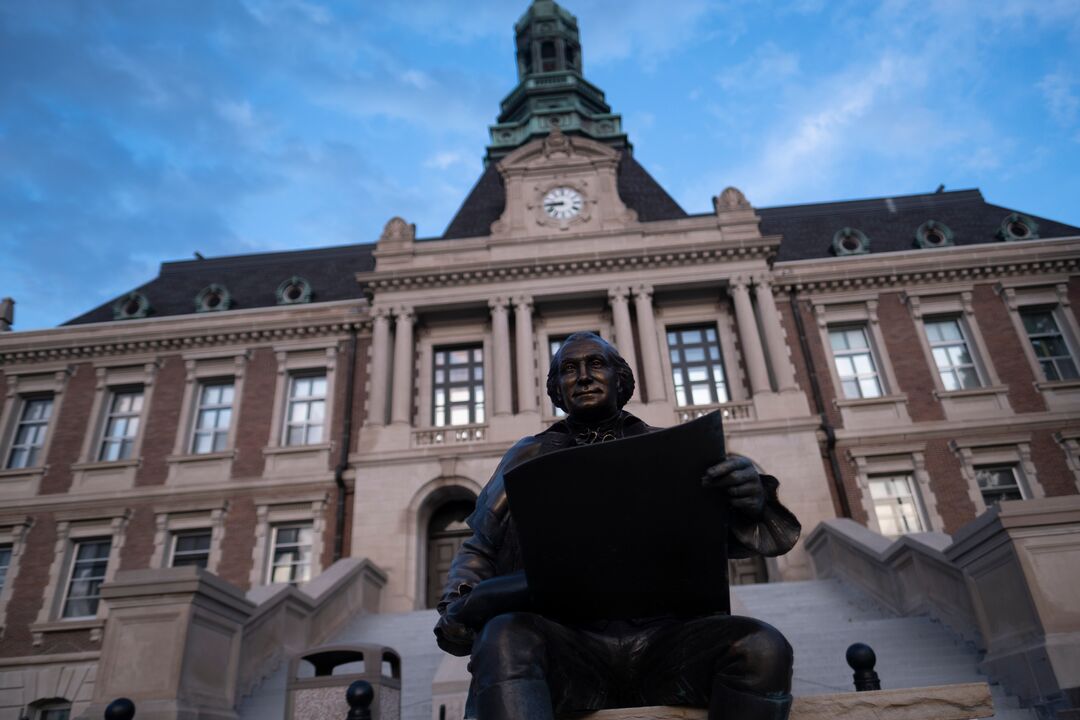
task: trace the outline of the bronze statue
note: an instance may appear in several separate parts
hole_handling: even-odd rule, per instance
[[[441,649],[456,655],[470,655],[473,679],[467,716],[485,720],[548,720],[566,712],[654,705],[708,706],[710,719],[758,720],[787,718],[791,703],[792,648],[778,630],[756,619],[720,614],[689,617],[667,616],[568,624],[531,612],[518,542],[505,491],[504,473],[525,461],[554,450],[638,435],[656,430],[622,409],[634,392],[634,374],[615,348],[593,333],[577,333],[569,337],[551,362],[547,385],[551,400],[569,415],[540,434],[519,440],[504,456],[467,522],[474,533],[455,556],[438,610],[441,617],[434,631]],[[729,556],[780,555],[794,547],[801,525],[777,498],[778,480],[760,473],[748,459],[732,455],[707,471],[701,483],[727,495],[731,509]]]

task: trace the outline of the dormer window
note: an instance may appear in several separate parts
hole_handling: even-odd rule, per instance
[[[116,320],[144,318],[149,314],[151,308],[150,303],[147,297],[141,293],[133,292],[122,297],[115,302],[113,306],[113,315]]]
[[[928,248],[945,247],[954,245],[954,233],[944,224],[934,220],[928,220],[917,228],[915,235],[916,245],[921,248]]]
[[[196,312],[214,312],[227,310],[231,305],[231,296],[228,290],[224,286],[216,284],[211,284],[202,290],[195,298]]]
[[[312,288],[310,283],[304,278],[297,276],[293,276],[282,282],[278,287],[276,293],[278,305],[283,305],[307,303],[311,301],[312,293]]]
[[[998,231],[998,237],[1005,242],[1025,240],[1038,239],[1038,225],[1030,217],[1017,213],[1011,213],[1002,222]]]
[[[856,255],[869,253],[870,247],[870,240],[861,230],[850,227],[844,227],[835,234],[832,241],[832,246],[834,254],[838,256]]]

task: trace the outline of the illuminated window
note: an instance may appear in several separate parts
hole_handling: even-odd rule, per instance
[[[433,424],[437,427],[480,424],[485,422],[483,353],[481,345],[452,348],[435,348],[434,353],[433,390]]]
[[[677,406],[681,407],[727,403],[730,399],[716,328],[711,325],[667,329],[667,339]]]

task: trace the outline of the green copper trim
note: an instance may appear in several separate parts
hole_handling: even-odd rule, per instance
[[[866,254],[870,252],[870,239],[860,230],[856,228],[844,227],[837,231],[834,235],[832,241],[832,247],[833,251],[836,256],[844,256]]]
[[[1039,226],[1033,219],[1023,214],[1014,212],[1005,217],[998,230],[997,235],[1002,241],[1010,242],[1037,239],[1039,238],[1038,230]]]
[[[918,227],[915,233],[915,239],[916,245],[920,248],[932,248],[952,246],[955,244],[953,231],[943,223],[933,220],[928,220]]]

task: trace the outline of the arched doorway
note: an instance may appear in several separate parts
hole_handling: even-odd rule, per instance
[[[466,499],[450,500],[435,508],[428,523],[427,534],[426,608],[435,608],[446,583],[451,562],[462,544],[472,534],[464,520],[473,512],[476,500]]]

